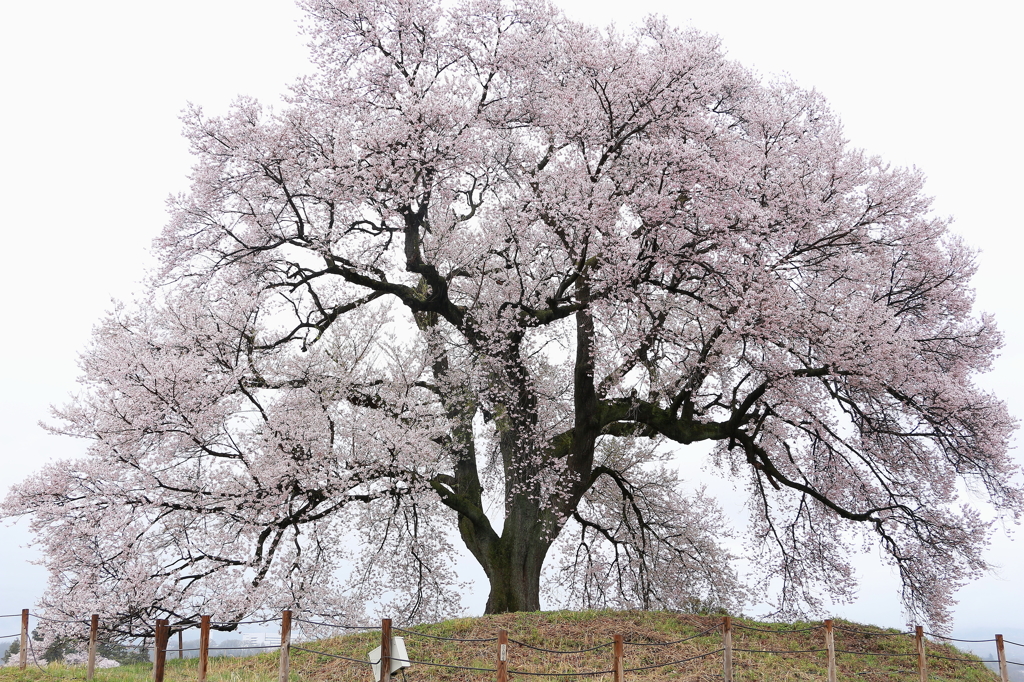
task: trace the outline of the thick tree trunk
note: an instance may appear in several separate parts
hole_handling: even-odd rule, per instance
[[[587,421],[577,420],[575,431],[585,437],[570,439],[561,457],[568,456],[570,470],[560,483],[569,485],[557,495],[544,491],[541,481],[552,461],[548,445],[533,442],[538,423],[537,400],[522,363],[516,341],[506,359],[505,371],[495,378],[495,384],[504,388],[497,392],[499,442],[505,479],[505,520],[499,536],[484,511],[483,491],[477,466],[473,423],[478,407],[471,397],[472,389],[452,381],[447,349],[435,341],[433,371],[439,385],[448,386],[441,399],[452,422],[451,443],[455,464],[452,475],[436,477],[430,482],[443,503],[458,513],[460,534],[467,547],[480,564],[489,580],[490,590],[485,609],[486,614],[540,610],[540,578],[546,554],[561,529],[558,518],[565,519],[578,502],[586,487],[583,483],[592,466],[594,441],[599,430]],[[586,361],[583,373],[590,391],[576,402],[592,417],[594,405],[592,362]],[[436,316],[421,314],[416,319],[425,330],[437,324]],[[563,504],[556,515],[557,498]],[[583,352],[589,358],[589,344]],[[585,331],[592,334],[592,324]]]
[[[490,591],[485,609],[486,614],[540,610],[540,578],[544,560],[550,544],[532,536],[531,529],[522,528],[512,532],[512,537],[508,537],[508,527],[506,532],[489,554],[489,560],[484,568],[490,583]]]
[[[563,474],[560,485],[565,486],[559,495],[544,494],[540,483],[544,459],[541,454],[517,451],[515,445],[528,439],[517,436],[517,429],[507,429],[502,433],[501,444],[505,472],[506,488],[515,491],[505,497],[505,520],[499,537],[483,513],[474,459],[466,457],[459,461],[457,490],[470,492],[474,500],[472,508],[460,511],[460,532],[467,547],[482,566],[489,580],[490,590],[485,609],[486,614],[540,610],[540,590],[541,574],[547,553],[561,530],[560,518],[564,519],[574,510],[587,485],[582,476],[573,471]],[[593,449],[592,444],[588,456],[578,458],[590,466]]]
[[[524,435],[536,427],[535,399],[527,382],[519,382],[520,397],[515,404],[524,422],[502,432],[501,444],[505,467],[507,487],[524,491],[506,498],[507,517],[500,539],[493,543],[483,555],[475,551],[490,581],[490,592],[485,609],[487,614],[540,610],[540,576],[546,554],[561,528],[553,508],[542,507],[538,502],[541,498],[540,476],[545,458],[538,453],[519,452],[516,445],[530,440]],[[561,504],[560,515],[563,520],[573,511],[588,486],[596,440],[601,430],[593,373],[592,345],[594,332],[593,321],[588,311],[580,311],[577,315],[577,358],[574,380],[576,413],[573,433],[567,444],[561,444],[568,466],[561,482],[562,488],[558,500],[545,500],[549,505]],[[576,284],[581,301],[589,301],[589,289],[583,277]],[[517,385],[513,372],[508,378],[507,385]]]
[[[460,513],[459,527],[463,541],[482,567],[489,581],[490,591],[485,609],[486,614],[540,610],[540,577],[546,555],[558,532],[552,515],[533,500],[521,495],[512,497],[500,537],[493,529],[483,513],[468,515]]]

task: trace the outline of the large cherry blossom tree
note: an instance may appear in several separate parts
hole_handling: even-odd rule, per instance
[[[136,303],[121,305],[102,322],[82,360],[82,391],[58,412],[56,431],[92,439],[87,457],[50,466],[12,491],[4,513],[30,516],[52,576],[46,607],[73,616],[99,608],[127,634],[162,615],[183,623],[208,612],[225,619],[286,607],[322,614],[354,614],[359,598],[381,599],[400,618],[438,619],[458,609],[457,545],[461,541],[489,579],[488,613],[539,609],[546,560],[554,598],[573,604],[667,608],[734,607],[741,594],[723,513],[705,490],[677,478],[703,463],[682,446],[708,441],[714,470],[733,478],[748,507],[751,556],[782,615],[852,592],[851,549],[874,539],[902,580],[904,601],[914,616],[944,623],[956,588],[982,571],[989,524],[964,498],[1015,519],[1023,507],[1017,467],[1006,453],[1014,422],[1000,401],[974,384],[1001,344],[992,320],[972,310],[973,254],[930,209],[921,175],[852,149],[822,97],[785,81],[766,82],[724,56],[716,38],[652,19],[624,33],[576,24],[540,1],[304,0],[315,70],[273,111],[243,97],[222,117],[188,110],[184,125],[196,159],[190,194],[172,199],[170,223],[156,242],[162,269]]]

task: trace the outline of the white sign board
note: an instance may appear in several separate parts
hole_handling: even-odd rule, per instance
[[[404,642],[404,638],[400,637],[392,637],[391,644],[390,672],[392,676],[401,669],[411,667]],[[369,652],[367,656],[371,664],[374,680],[379,682],[381,669],[381,647],[377,647]]]

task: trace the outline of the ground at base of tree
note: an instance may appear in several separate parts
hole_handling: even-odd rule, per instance
[[[611,670],[612,654],[611,642],[617,633],[625,639],[625,678],[628,682],[664,680],[699,682],[722,679],[722,653],[686,662],[632,672],[628,670],[685,659],[721,649],[720,616],[655,612],[563,611],[512,614],[456,619],[393,633],[404,638],[410,660],[471,668],[495,668],[497,646],[494,641],[459,642],[422,636],[469,640],[494,639],[502,628],[509,632],[508,670],[538,673],[580,673]],[[734,678],[739,682],[827,680],[825,652],[797,653],[826,648],[820,622],[770,623],[734,618]],[[861,680],[869,682],[918,682],[913,637],[890,630],[836,620],[835,642],[837,651],[867,652],[864,656],[840,652],[837,657],[837,680]],[[371,681],[368,665],[293,649],[291,653],[291,679],[295,682]],[[999,678],[973,655],[949,646],[928,642],[928,655],[973,659],[969,662],[928,658],[929,681],[991,682]],[[274,682],[278,677],[278,655],[265,653],[250,658],[211,658],[208,682]],[[304,642],[301,647],[361,660],[380,643],[379,631]],[[404,672],[407,682],[448,682],[495,679],[496,674],[415,664]],[[85,667],[57,665],[45,670],[0,670],[0,682],[85,679]],[[146,682],[153,678],[150,665],[134,665],[96,672],[96,682]],[[196,679],[197,661],[168,658],[166,682],[191,682]],[[611,674],[549,678],[571,682],[610,679]],[[548,653],[537,649],[572,651],[600,647],[583,653]]]

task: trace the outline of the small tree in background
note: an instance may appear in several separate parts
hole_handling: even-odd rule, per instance
[[[12,657],[16,656],[20,651],[20,640],[15,640],[9,643],[3,655],[2,660],[4,664],[8,663]]]
[[[148,663],[150,660],[148,652],[143,646],[128,644],[107,640],[102,640],[97,643],[97,652],[98,656],[115,661],[122,665],[131,665],[141,663]],[[191,657],[196,656],[193,653]]]
[[[734,607],[743,593],[721,541],[726,523],[714,499],[678,479],[670,457],[686,472],[702,464],[682,446],[707,441],[714,470],[735,480],[749,510],[752,554],[782,616],[853,594],[850,545],[873,537],[902,580],[904,602],[914,617],[944,624],[956,588],[982,571],[989,524],[958,499],[962,487],[977,493],[1000,514],[1019,516],[1022,495],[1006,445],[1015,425],[1001,402],[973,383],[988,368],[1001,340],[990,318],[972,312],[973,253],[930,211],[920,172],[891,167],[847,145],[836,118],[819,95],[785,82],[763,82],[724,57],[715,38],[652,19],[625,33],[576,24],[541,2],[470,1],[447,7],[424,0],[306,0],[315,74],[296,83],[278,112],[243,97],[220,118],[190,109],[184,123],[196,160],[191,192],[171,201],[172,220],[156,243],[163,267],[136,304],[120,306],[101,323],[83,360],[82,392],[59,412],[58,432],[92,439],[88,457],[48,467],[10,493],[4,513],[30,516],[52,575],[44,606],[55,613],[81,614],[101,603],[114,630],[139,635],[156,616],[184,622],[212,612],[220,621],[289,606],[313,613],[357,614],[351,598],[386,598],[390,612],[405,619],[436,619],[459,611],[454,542],[461,541],[489,579],[488,613],[539,609],[544,563],[551,563],[556,596],[573,605],[653,608]]]

